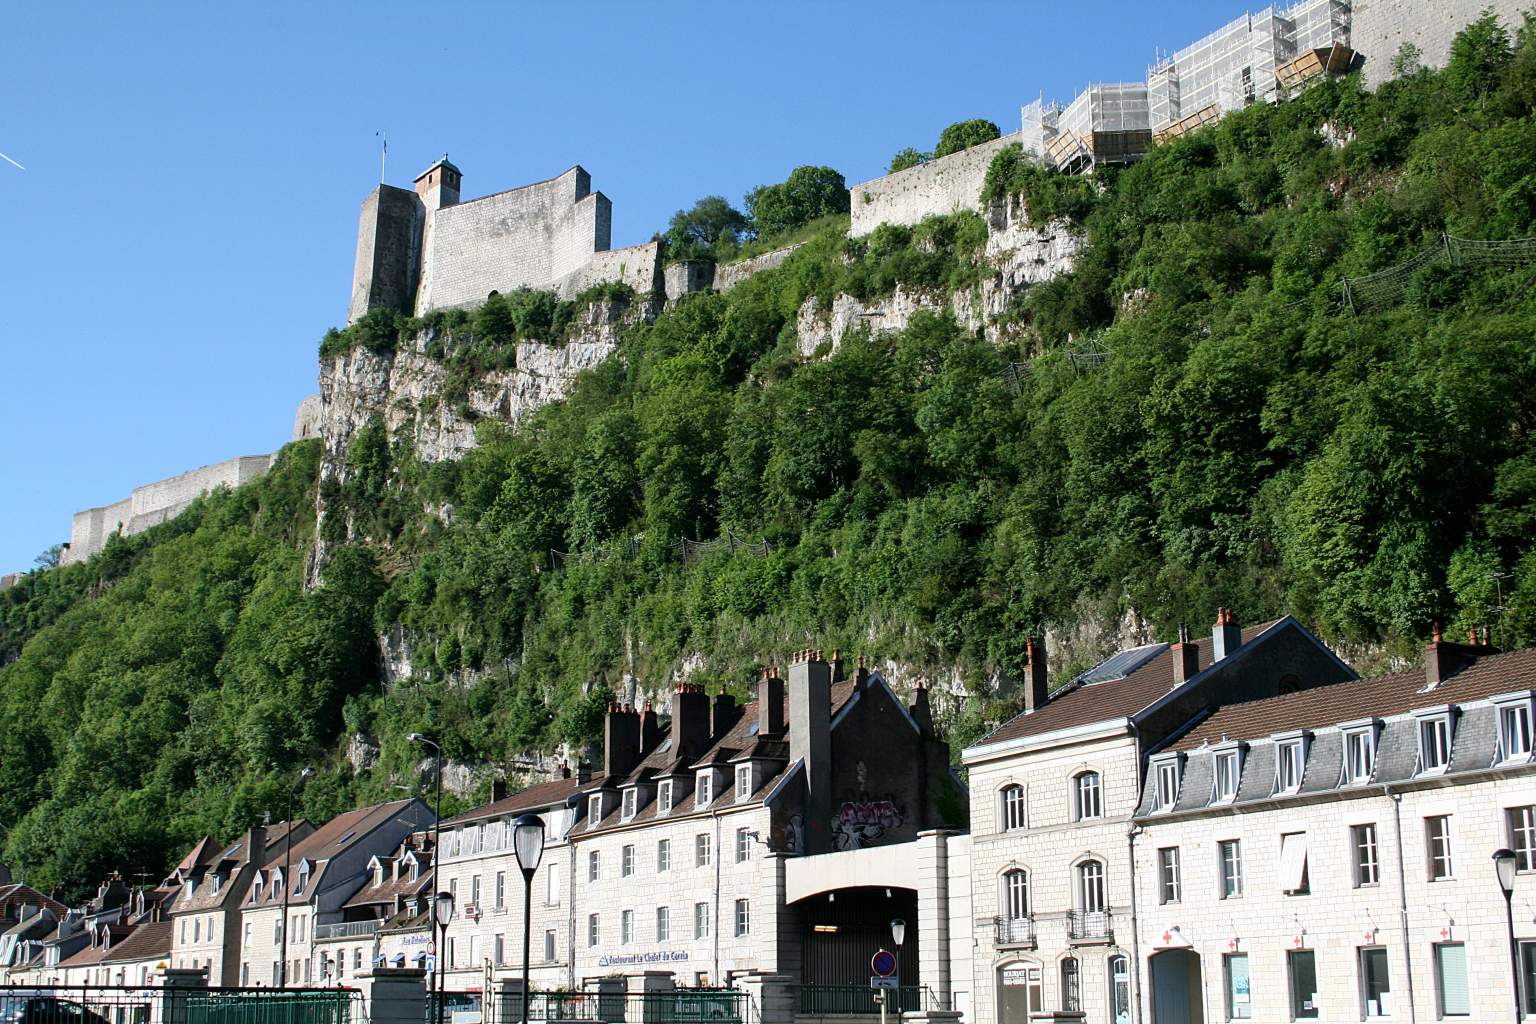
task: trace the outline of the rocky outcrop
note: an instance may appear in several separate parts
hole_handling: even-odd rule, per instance
[[[383,423],[392,442],[406,444],[425,462],[455,460],[474,447],[477,424],[490,419],[516,427],[539,408],[564,397],[578,374],[604,361],[616,349],[622,327],[655,313],[652,305],[609,300],[589,304],[571,338],[560,345],[527,341],[517,343],[514,368],[479,373],[461,394],[449,394],[455,349],[470,340],[441,329],[425,329],[411,343],[391,352],[377,352],[360,346],[321,363],[318,427],[323,446],[320,470],[321,496],[317,502],[317,523],[324,524],[326,483],[345,483],[347,450],[357,432],[376,417]],[[326,545],[318,529],[306,575],[308,586],[317,586]],[[451,510],[438,510],[440,516],[451,515]]]
[[[1003,337],[1012,301],[1032,286],[1071,271],[1083,239],[1069,221],[1057,219],[1040,226],[1032,226],[1020,197],[994,205],[988,214],[989,236],[982,256],[991,272],[975,287],[948,294],[941,292],[915,292],[899,286],[890,296],[865,303],[844,293],[835,296],[829,308],[823,309],[815,298],[806,300],[796,314],[799,353],[806,358],[823,356],[835,350],[848,330],[863,328],[875,333],[904,330],[918,311],[949,312],[965,330],[983,333],[994,344]]]

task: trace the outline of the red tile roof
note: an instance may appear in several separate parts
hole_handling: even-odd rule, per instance
[[[1428,691],[1423,665],[1401,672],[1309,689],[1305,691],[1221,707],[1167,749],[1184,751],[1224,740],[1253,740],[1292,730],[1318,728],[1372,716],[1385,717],[1444,704],[1461,703],[1536,687],[1536,648],[1483,657]]]
[[[125,938],[116,941],[101,959],[102,964],[144,960],[169,957],[172,949],[172,924],[169,920],[140,924]]]
[[[604,778],[603,773],[595,773],[585,782],[579,781],[577,777],[563,778],[533,785],[502,799],[485,804],[443,821],[442,826],[456,825],[491,817],[503,816],[510,813],[562,803],[569,797],[592,785],[600,784]]]
[[[1073,686],[1069,684],[1050,696],[1044,705],[1032,712],[1020,713],[979,742],[979,746],[1132,716],[1142,711],[1170,692],[1173,686],[1173,654],[1170,647],[1126,676],[1105,682]],[[1242,629],[1242,642],[1244,647],[1284,620],[1280,619]],[[1203,671],[1212,665],[1212,638],[1208,635],[1197,642],[1199,669]]]

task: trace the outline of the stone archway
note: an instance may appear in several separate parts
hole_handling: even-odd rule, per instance
[[[1202,975],[1199,955],[1190,949],[1169,949],[1154,954],[1149,960],[1152,995],[1152,1024],[1204,1024]]]

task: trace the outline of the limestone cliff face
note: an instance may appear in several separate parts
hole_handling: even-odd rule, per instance
[[[988,211],[989,235],[983,256],[992,271],[978,286],[951,294],[915,292],[899,286],[893,294],[866,304],[844,293],[837,296],[826,310],[813,297],[798,309],[796,325],[801,355],[809,357],[834,351],[847,331],[863,326],[875,333],[905,329],[917,311],[951,312],[965,330],[981,332],[994,343],[1004,338],[1007,327],[1004,317],[1013,299],[1031,286],[1071,271],[1083,238],[1067,220],[1057,220],[1032,228],[1020,197],[995,205]]]
[[[357,432],[377,416],[383,423],[392,442],[408,444],[426,463],[458,459],[474,446],[477,423],[491,419],[516,427],[536,410],[565,396],[577,375],[605,360],[616,348],[621,327],[654,313],[649,305],[606,300],[589,305],[575,334],[562,346],[529,341],[517,343],[515,368],[487,372],[474,379],[464,395],[447,395],[455,338],[429,329],[395,352],[376,352],[360,347],[320,363],[318,431],[324,445],[320,468],[321,496],[317,502],[317,521],[322,527],[328,513],[323,495],[328,482],[345,483],[347,450]],[[325,543],[318,531],[307,569],[307,586],[316,586],[325,557]],[[447,358],[426,354],[440,348]]]

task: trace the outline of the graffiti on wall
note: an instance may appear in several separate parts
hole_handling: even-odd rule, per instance
[[[803,854],[805,850],[804,835],[804,823],[801,815],[795,813],[786,823],[782,823],[774,827],[775,849],[794,855]]]
[[[905,815],[893,799],[874,799],[862,798],[846,800],[839,807],[832,820],[832,831],[836,850],[853,850],[875,845],[889,832],[896,830],[904,823]]]

